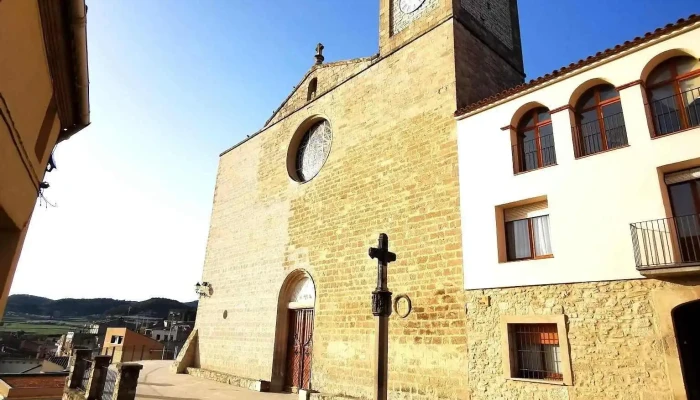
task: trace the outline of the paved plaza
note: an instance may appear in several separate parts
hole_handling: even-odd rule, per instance
[[[169,367],[172,361],[141,361],[144,367],[140,374],[136,398],[138,400],[215,400],[219,399],[234,400],[294,400],[299,397],[291,394],[271,393],[261,393],[238,387],[191,376],[186,374],[174,374],[169,371]]]

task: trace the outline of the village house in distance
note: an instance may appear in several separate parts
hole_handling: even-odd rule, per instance
[[[339,399],[373,397],[375,322],[371,312],[371,293],[375,286],[376,265],[366,254],[380,233],[387,233],[398,260],[389,266],[388,281],[396,302],[389,324],[389,399],[700,399],[700,220],[700,16],[688,17],[525,84],[516,0],[380,0],[379,54],[367,58],[325,63],[320,44],[313,65],[260,131],[221,154],[196,325],[172,369],[262,390],[310,390],[312,398]]]

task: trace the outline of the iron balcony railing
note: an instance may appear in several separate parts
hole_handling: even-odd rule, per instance
[[[630,224],[631,233],[637,269],[680,266],[691,264],[700,263],[700,214],[694,214],[634,223]]]
[[[577,158],[620,147],[627,146],[628,142],[623,113],[617,113],[603,118],[576,125],[572,127],[574,138],[574,145],[575,155]]]
[[[654,123],[655,133],[656,136],[661,136],[700,125],[700,87],[687,90],[668,97],[652,101],[648,105],[649,110]]]
[[[556,164],[556,155],[553,134],[547,134],[534,139],[526,140],[518,140],[518,143],[512,146],[512,151],[514,166],[514,173],[520,173]]]

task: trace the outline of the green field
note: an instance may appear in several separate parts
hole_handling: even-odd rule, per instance
[[[47,335],[60,335],[70,331],[82,330],[88,321],[84,319],[79,319],[57,320],[39,318],[35,319],[8,316],[3,319],[3,323],[0,327],[0,332],[12,332],[23,331],[27,333]]]

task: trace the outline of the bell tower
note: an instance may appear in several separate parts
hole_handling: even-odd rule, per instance
[[[492,95],[504,89],[522,83],[525,76],[522,57],[517,0],[380,0],[380,55],[384,56],[411,43],[442,24],[451,24],[454,41],[454,52],[456,92],[456,104],[458,108]]]

